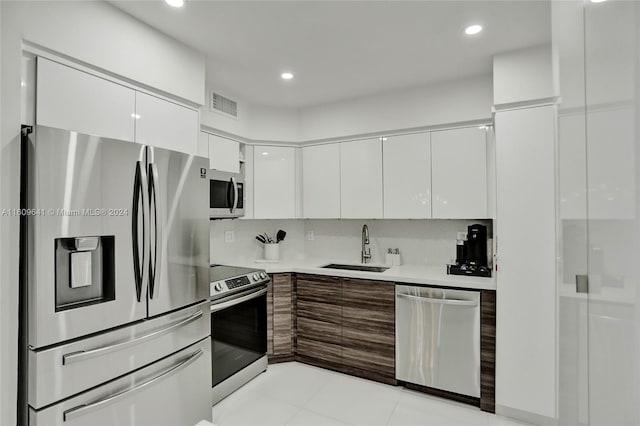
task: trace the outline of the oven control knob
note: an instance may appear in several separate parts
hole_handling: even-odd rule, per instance
[[[266,272],[260,272],[260,276],[262,279],[266,279],[267,277],[267,276]]]
[[[252,277],[254,281],[257,281],[259,278],[259,274],[255,273],[254,273]]]
[[[223,287],[222,289],[222,284],[218,282],[214,286],[214,290],[218,292],[222,291]]]

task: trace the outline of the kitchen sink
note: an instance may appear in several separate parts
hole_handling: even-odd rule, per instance
[[[329,265],[322,266],[322,268],[331,269],[352,270],[356,271],[375,272],[383,272],[390,268],[386,267],[377,266],[359,265],[337,264],[327,264]]]

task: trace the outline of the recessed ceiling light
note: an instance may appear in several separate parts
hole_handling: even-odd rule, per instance
[[[474,24],[469,26],[465,29],[465,34],[470,35],[474,35],[480,33],[483,29],[481,25]]]
[[[170,6],[177,8],[183,7],[184,5],[184,0],[165,0],[166,3]]]
[[[265,156],[269,155],[269,153],[267,152],[262,152],[262,155]]]
[[[592,3],[601,3],[606,1],[608,0],[591,0]]]
[[[293,78],[293,74],[290,72],[285,72],[281,74],[281,78],[285,80],[289,80]]]

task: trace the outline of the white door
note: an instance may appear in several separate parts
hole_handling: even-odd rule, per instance
[[[233,140],[210,134],[208,136],[208,152],[211,169],[233,173],[239,173],[240,167],[240,160],[239,156],[240,150],[240,146],[239,142]]]
[[[539,107],[497,112],[495,116],[497,184],[497,279],[497,314],[496,375],[496,404],[545,417],[555,418],[556,412],[556,306],[556,240],[555,151],[555,106]]]
[[[378,138],[349,142],[340,143],[341,173],[341,218],[383,218],[382,150],[382,141]]]
[[[466,218],[475,219],[488,218],[487,189],[487,169],[486,130],[474,127],[460,129],[446,130],[431,133],[431,158],[433,217],[447,219]]]
[[[253,178],[254,184],[254,218],[261,219],[295,218],[295,148],[291,147],[265,146],[254,146],[254,174]]]
[[[135,91],[115,83],[55,62],[39,57],[37,63],[37,89],[36,116],[37,124],[97,136],[130,141],[134,141]]]
[[[136,91],[136,118],[135,141],[139,143],[198,156],[199,120],[198,111],[184,107],[162,99]]]
[[[394,136],[383,138],[384,213],[384,218],[401,219],[418,219],[431,218],[431,159],[430,136],[429,132],[409,135]]]
[[[302,147],[303,197],[303,217],[308,218],[340,218],[340,144],[327,144],[325,145]]]

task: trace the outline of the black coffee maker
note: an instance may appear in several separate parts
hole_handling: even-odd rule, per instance
[[[454,275],[462,275],[486,277],[491,277],[491,268],[488,267],[487,258],[487,227],[480,224],[475,224],[468,226],[467,240],[459,241],[456,247],[456,265],[447,265],[447,273]]]

